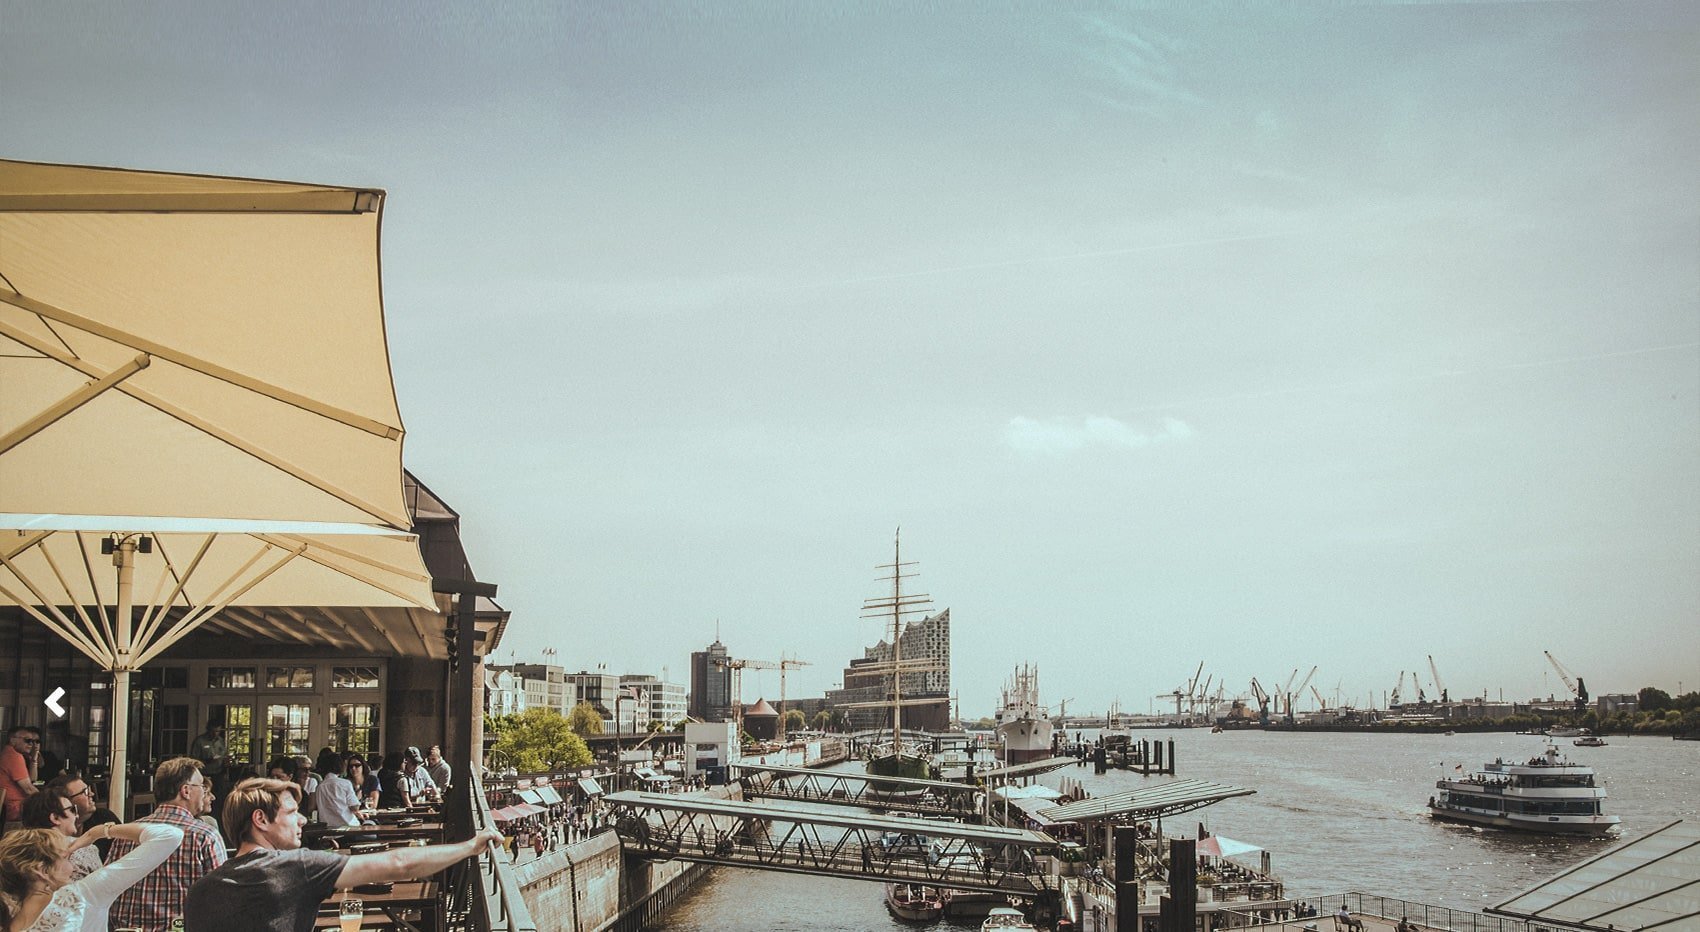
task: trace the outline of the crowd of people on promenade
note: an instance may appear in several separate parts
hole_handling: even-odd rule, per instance
[[[267,776],[231,771],[221,737],[211,729],[194,743],[191,755],[161,761],[153,776],[154,809],[128,824],[96,805],[90,785],[77,773],[66,771],[37,786],[41,733],[32,726],[12,727],[0,752],[0,798],[4,799],[4,831],[0,838],[0,932],[103,932],[120,929],[167,932],[180,922],[184,932],[227,932],[231,929],[300,932],[312,929],[323,905],[337,890],[429,876],[504,841],[491,829],[466,841],[356,855],[302,848],[302,832],[312,815],[331,825],[363,825],[362,807],[390,798],[404,805],[435,799],[453,776],[438,747],[423,756],[416,747],[385,756],[383,769],[371,775],[362,755],[322,751],[317,760],[285,757],[272,761]],[[220,778],[233,782],[226,792],[219,789]]]

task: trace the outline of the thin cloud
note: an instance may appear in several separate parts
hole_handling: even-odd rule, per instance
[[[1160,426],[1150,430],[1141,429],[1115,418],[1095,416],[1038,420],[1018,415],[1009,421],[1004,430],[1004,441],[1013,449],[1023,454],[1060,456],[1087,449],[1136,450],[1162,444],[1184,441],[1193,436],[1194,431],[1187,423],[1176,418],[1165,418]]]

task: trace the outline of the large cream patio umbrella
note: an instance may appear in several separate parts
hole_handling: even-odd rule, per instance
[[[402,496],[401,428],[384,336],[379,269],[380,191],[0,160],[0,599],[22,608],[114,674],[111,806],[123,812],[129,674],[199,625],[381,646],[399,653],[431,655],[434,601]]]

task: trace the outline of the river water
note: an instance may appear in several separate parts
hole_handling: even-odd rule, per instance
[[[1499,757],[1524,760],[1542,750],[1543,738],[1510,734],[1406,735],[1232,731],[1219,734],[1194,729],[1135,731],[1135,737],[1176,741],[1177,777],[1142,777],[1117,770],[1095,777],[1089,767],[1062,770],[1044,780],[1055,787],[1060,776],[1079,781],[1098,796],[1184,779],[1203,779],[1257,790],[1255,795],[1233,799],[1164,822],[1166,833],[1195,833],[1200,820],[1212,832],[1265,847],[1272,852],[1273,870],[1286,881],[1289,895],[1302,896],[1358,891],[1465,909],[1489,907],[1565,868],[1673,820],[1700,818],[1700,743],[1648,737],[1609,737],[1605,748],[1578,748],[1559,742],[1572,760],[1595,767],[1607,791],[1606,811],[1622,818],[1621,835],[1607,840],[1560,839],[1483,830],[1430,821],[1425,810],[1435,780],[1461,763],[1467,770]],[[890,919],[878,884],[720,867],[671,909],[657,928],[677,932],[723,930],[819,930],[826,932],[913,928]]]

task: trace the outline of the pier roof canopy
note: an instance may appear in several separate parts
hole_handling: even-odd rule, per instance
[[[1229,798],[1254,794],[1255,790],[1196,780],[1184,780],[1109,796],[1092,798],[1045,810],[1042,815],[1055,822],[1138,821],[1166,817],[1204,807]]]
[[[1700,928],[1700,823],[1679,820],[1590,859],[1485,911],[1522,918],[1535,922],[1591,930],[1671,930]]]

